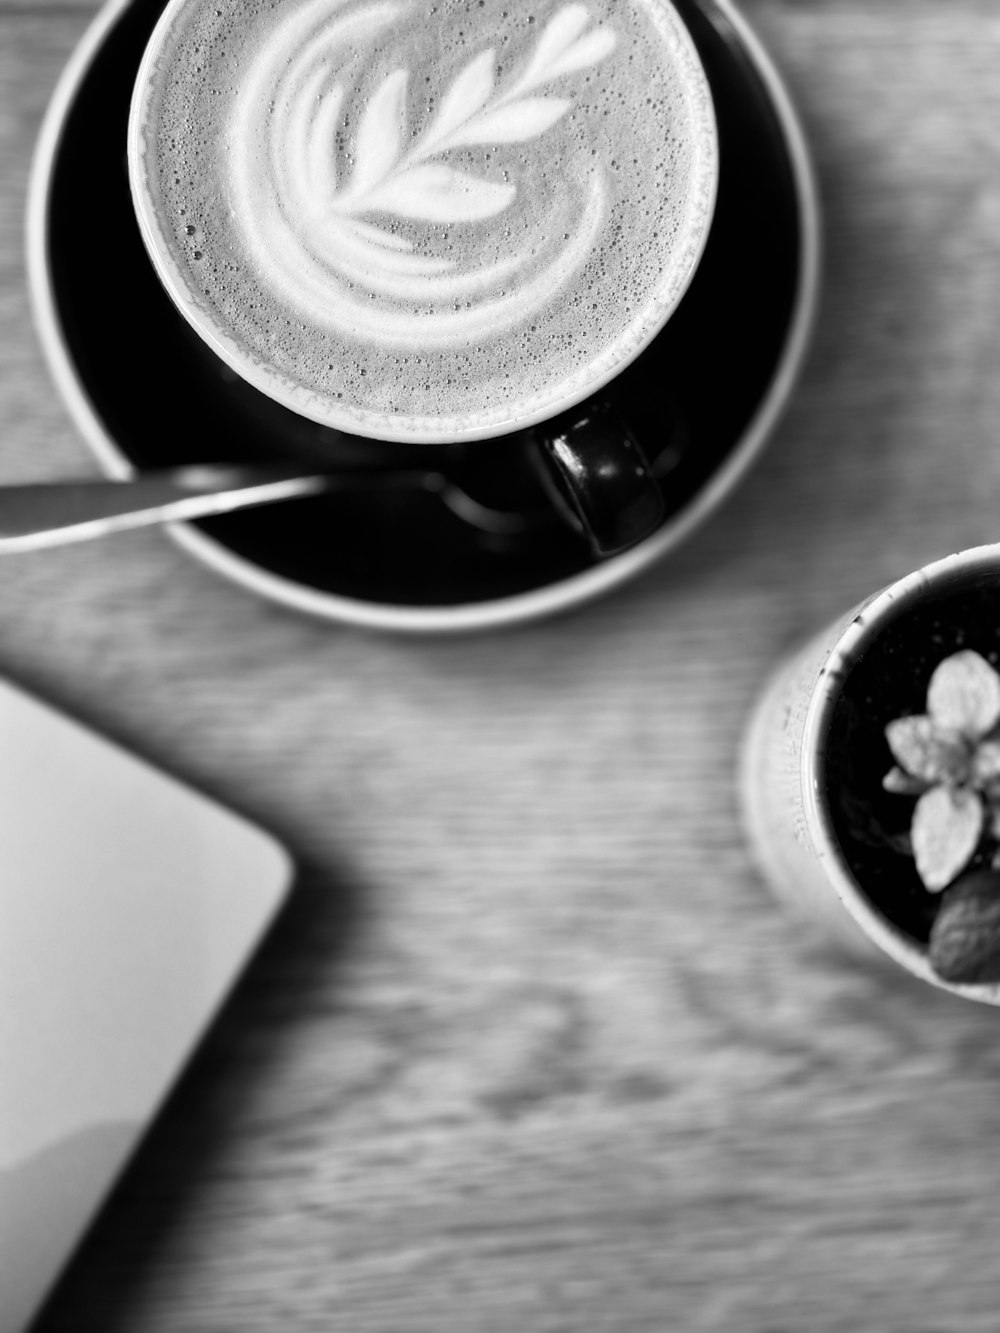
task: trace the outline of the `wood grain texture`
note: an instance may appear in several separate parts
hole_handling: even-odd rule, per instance
[[[281,834],[303,868],[294,899],[157,1125],[43,1319],[41,1333],[245,1333],[283,1328],[320,1333],[659,1333],[663,1331],[993,1333],[1000,1322],[1000,1046],[997,1014],[858,967],[782,916],[752,872],[741,835],[734,780],[740,732],[766,672],[788,645],[864,594],[928,558],[1000,533],[1000,375],[1000,12],[987,0],[747,0],[745,8],[786,76],[814,149],[827,222],[824,302],[811,359],[790,411],[753,476],[692,542],[632,586],[574,615],[519,631],[448,641],[400,640],[315,624],[256,601],[203,570],[156,533],[5,561],[0,587],[0,669]],[[0,3],[0,481],[95,470],[53,393],[29,327],[20,228],[30,151],[46,97],[94,5]]]

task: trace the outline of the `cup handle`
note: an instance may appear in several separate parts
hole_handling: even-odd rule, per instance
[[[536,459],[541,477],[552,502],[567,522],[586,538],[595,556],[605,558],[621,552],[649,536],[664,518],[665,500],[640,442],[620,414],[607,400],[593,400],[544,424],[533,431]]]

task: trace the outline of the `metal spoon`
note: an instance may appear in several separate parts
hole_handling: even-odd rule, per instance
[[[549,509],[510,511],[494,509],[480,503],[444,474],[431,470],[361,470],[330,474],[304,474],[298,469],[253,465],[199,465],[141,474],[131,479],[0,485],[0,553],[29,551],[94,538],[147,525],[215,516],[241,508],[334,491],[409,488],[433,494],[458,517],[485,532],[516,537],[551,523],[554,516]]]

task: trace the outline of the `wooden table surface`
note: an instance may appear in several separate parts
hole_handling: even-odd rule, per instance
[[[1000,536],[1000,4],[979,0],[746,0],[745,9],[788,81],[814,151],[826,220],[824,296],[812,352],[790,409],[752,475],[690,543],[628,587],[559,619],[508,632],[446,640],[390,637],[308,621],[227,584],[156,532],[5,560],[0,583],[0,669],[282,836],[302,869],[292,901],[158,1121],[41,1321],[43,1333],[237,1333],[279,1329],[344,1333],[652,1333],[656,1331],[994,1333],[1000,1324],[1000,1014],[851,962],[778,911],[747,861],[734,783],[740,732],[765,673],[787,646],[869,591],[940,553]],[[96,8],[95,0],[0,0],[0,481],[97,472],[54,392],[30,328],[21,221],[32,143],[57,74]]]

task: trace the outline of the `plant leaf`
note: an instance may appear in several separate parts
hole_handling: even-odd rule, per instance
[[[967,789],[936,787],[923,794],[917,801],[911,828],[911,836],[918,874],[929,891],[936,892],[945,888],[965,866],[975,851],[982,829],[984,814],[982,804],[977,794]]]
[[[894,767],[884,776],[882,784],[884,790],[895,794],[918,795],[927,790],[929,784],[926,780],[912,776],[899,767]]]
[[[398,69],[390,73],[368,101],[359,126],[354,151],[355,163],[347,191],[348,197],[354,199],[364,196],[385,179],[397,162],[401,153],[406,88],[408,76],[406,70]]]
[[[897,719],[886,725],[885,735],[894,758],[903,769],[914,777],[932,783],[963,779],[967,773],[969,758],[968,747],[959,733],[945,731],[925,714]]]
[[[422,157],[437,149],[447,139],[451,145],[451,136],[483,107],[493,91],[495,54],[493,48],[488,48],[472,59],[457,76],[442,99],[439,109],[421,139],[416,155]],[[478,142],[465,139],[457,142]]]
[[[983,737],[1000,721],[1000,676],[978,652],[967,650],[955,654],[941,662],[932,675],[928,688],[927,707],[929,715],[941,726],[958,730],[972,739]]]
[[[501,105],[477,118],[450,138],[450,145],[521,142],[541,135],[561,118],[572,104],[569,99],[550,97],[527,97],[505,105]]]
[[[972,758],[972,779],[976,786],[984,787],[998,783],[1000,779],[1000,740],[991,739],[980,742],[976,748]]]
[[[400,173],[382,188],[370,194],[367,203],[369,208],[411,218],[440,223],[453,223],[473,221],[498,214],[512,202],[517,191],[513,185],[488,182],[441,164],[425,164],[412,167]]]
[[[913,851],[912,838],[908,832],[903,832],[891,835],[886,835],[885,841],[887,846],[894,852],[909,857],[913,857]]]

